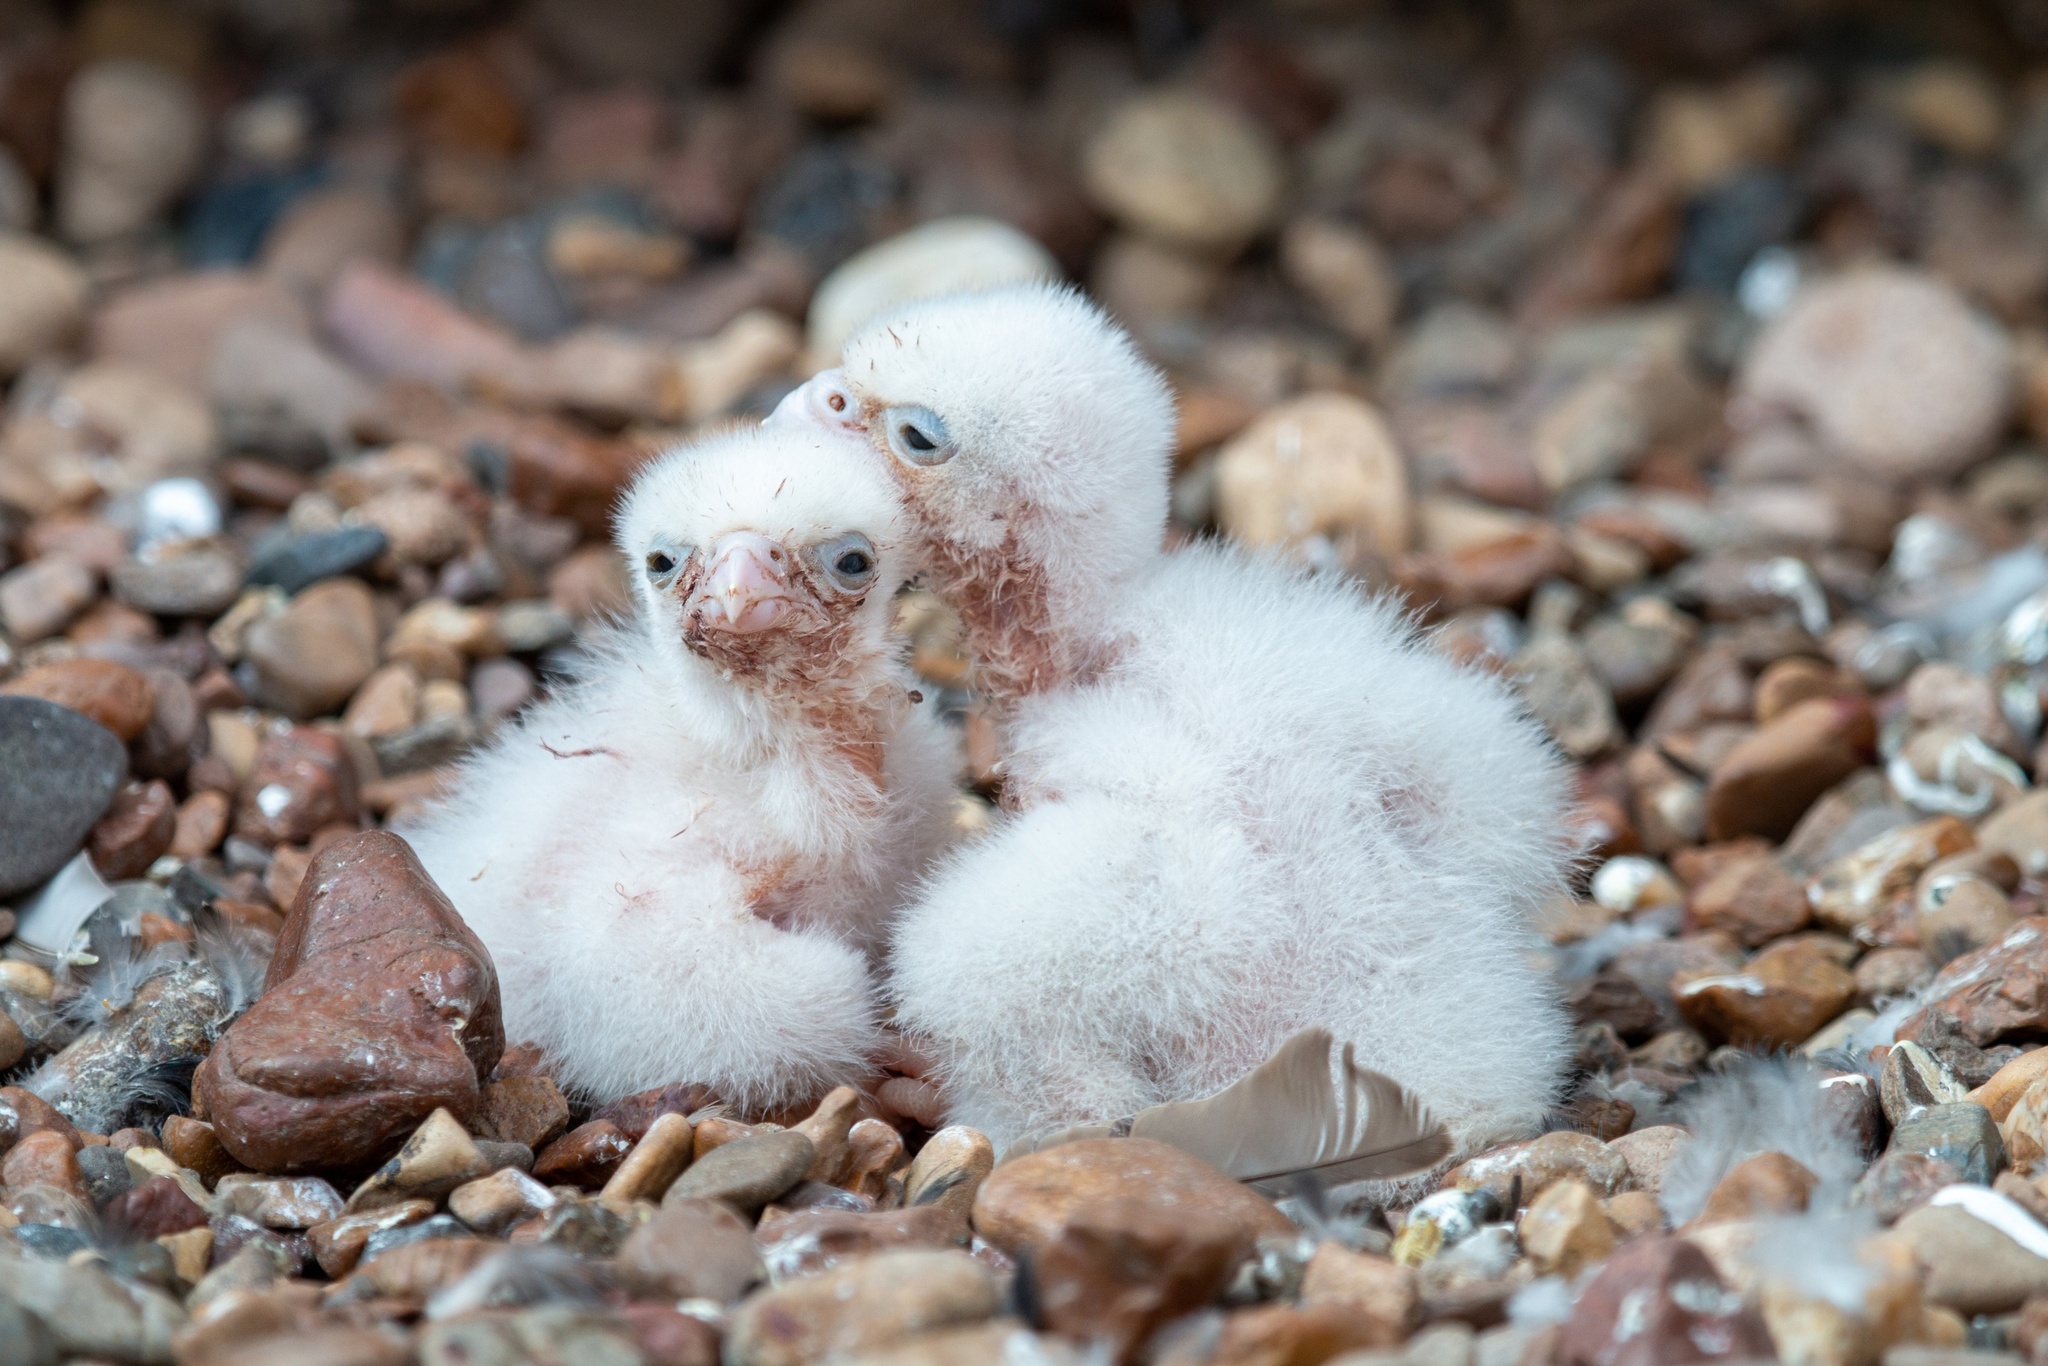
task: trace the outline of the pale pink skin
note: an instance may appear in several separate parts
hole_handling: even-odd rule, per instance
[[[686,610],[700,614],[703,626],[740,635],[756,634],[774,628],[802,606],[801,596],[792,586],[786,567],[791,561],[790,552],[775,541],[749,530],[727,534],[713,546],[708,556],[709,570]]]

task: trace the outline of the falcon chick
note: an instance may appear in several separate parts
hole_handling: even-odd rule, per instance
[[[562,1083],[597,1101],[676,1081],[703,1082],[744,1112],[783,1109],[864,1074],[881,1039],[875,964],[886,942],[888,915],[951,830],[955,751],[931,704],[920,705],[892,629],[895,591],[915,567],[916,544],[892,486],[840,436],[755,430],[722,435],[666,454],[639,475],[617,516],[617,540],[635,584],[637,615],[598,644],[579,679],[533,709],[465,769],[456,794],[407,834],[428,869],[491,951],[501,978],[508,1037],[542,1044]]]
[[[1463,1151],[1540,1129],[1569,1055],[1565,1013],[1531,957],[1530,909],[1558,885],[1568,864],[1565,770],[1543,735],[1498,680],[1457,667],[1418,638],[1399,608],[1336,576],[1314,576],[1220,543],[1163,553],[1175,411],[1167,385],[1121,330],[1075,292],[1034,286],[931,302],[879,319],[847,344],[843,362],[787,398],[769,425],[864,433],[893,476],[926,544],[930,584],[960,612],[979,688],[1003,722],[1005,819],[940,865],[898,923],[891,972],[899,1023],[935,1056],[951,1116],[1004,1140],[1209,1094],[1246,1074],[1298,1029],[1321,1025],[1423,1098]]]

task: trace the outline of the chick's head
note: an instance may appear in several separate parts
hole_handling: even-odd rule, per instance
[[[1055,582],[1102,583],[1158,549],[1166,520],[1168,471],[1174,430],[1173,398],[1163,378],[1139,353],[1129,336],[1077,290],[1036,284],[916,303],[870,323],[846,344],[841,367],[823,372],[784,400],[769,425],[857,433],[882,458],[941,562],[1003,556],[1020,572],[1048,571]]]
[[[629,490],[617,520],[617,542],[629,565],[644,624],[659,650],[704,661],[729,678],[746,683],[816,685],[851,676],[867,661],[889,657],[894,593],[915,569],[914,546],[899,497],[884,475],[842,436],[824,432],[757,429],[730,432],[669,451],[645,468]]]

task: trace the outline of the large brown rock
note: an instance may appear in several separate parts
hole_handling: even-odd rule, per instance
[[[1109,1200],[1129,1200],[1171,1212],[1219,1216],[1238,1227],[1245,1249],[1261,1234],[1290,1235],[1294,1226],[1270,1202],[1199,1159],[1167,1144],[1140,1138],[1078,1140],[1024,1156],[998,1166],[981,1187],[973,1207],[973,1226],[983,1239],[1009,1253],[1037,1252],[1061,1234],[1078,1211]]]
[[[489,955],[426,874],[405,842],[387,832],[369,832],[336,841],[314,858],[278,942],[261,998],[223,1037],[195,1079],[195,1090],[228,1153],[256,1171],[285,1172],[355,1166],[382,1158],[438,1107],[467,1123],[478,1107],[482,1081],[505,1049],[497,981]]]
[[[1725,1359],[1774,1358],[1774,1349],[1764,1324],[1737,1294],[1727,1291],[1704,1251],[1676,1237],[1636,1239],[1613,1256],[1581,1295],[1566,1326],[1561,1357],[1574,1366],[1646,1366]]]
[[[1687,1022],[1709,1038],[1742,1047],[1789,1048],[1805,1041],[1846,1007],[1855,994],[1855,979],[1823,945],[1810,938],[1786,939],[1761,952],[1740,971],[1682,976],[1673,983],[1677,1006]]]

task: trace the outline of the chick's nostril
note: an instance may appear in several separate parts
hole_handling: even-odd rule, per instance
[[[837,392],[832,392],[826,400],[827,405],[835,412],[843,412],[847,406],[847,400],[844,394]]]

